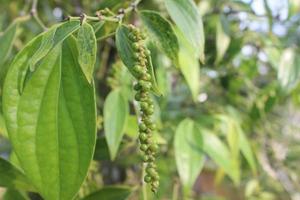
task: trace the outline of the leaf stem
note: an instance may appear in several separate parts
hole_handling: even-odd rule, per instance
[[[99,10],[96,14],[96,16],[89,16],[85,15],[86,20],[95,21],[103,21],[116,22],[120,23],[126,14],[128,13],[136,10],[137,6],[142,0],[136,0],[130,4],[130,6],[125,9],[119,9],[118,14],[114,14],[114,13],[110,11],[109,14],[113,15],[111,16],[106,16],[102,15],[100,11]],[[73,16],[69,16],[68,19],[69,20],[80,20],[80,17]]]

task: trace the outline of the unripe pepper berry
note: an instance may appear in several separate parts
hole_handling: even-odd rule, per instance
[[[158,151],[158,146],[154,143],[152,138],[153,132],[156,128],[155,124],[153,123],[151,119],[154,112],[154,105],[151,99],[150,95],[150,91],[152,87],[151,79],[152,79],[150,72],[148,70],[149,61],[150,51],[146,47],[144,43],[145,35],[140,32],[135,26],[129,25],[128,27],[130,31],[129,37],[132,42],[131,46],[134,52],[132,56],[134,60],[134,64],[133,68],[134,76],[137,80],[137,82],[134,86],[134,90],[136,90],[135,99],[136,101],[140,102],[141,114],[141,121],[139,124],[139,139],[141,144],[140,149],[143,153],[142,158],[145,163],[147,163],[146,174],[144,181],[151,184],[152,189],[153,193],[157,191],[159,184],[159,176],[156,170],[156,166],[153,162],[155,161],[155,155]]]

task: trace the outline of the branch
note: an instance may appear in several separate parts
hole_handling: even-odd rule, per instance
[[[43,30],[47,30],[47,28],[38,16],[37,12],[37,8],[38,0],[33,0],[32,5],[30,12],[31,17],[32,17]]]
[[[106,10],[101,10],[96,12],[96,16],[89,16],[85,15],[85,19],[87,20],[94,21],[105,21],[114,22],[118,22],[120,23],[126,14],[136,10],[138,5],[142,0],[136,0],[130,4],[130,6],[124,9],[124,8],[119,9],[118,13],[116,14],[115,14],[109,10],[105,9]],[[68,20],[79,20],[82,18],[80,17],[76,17],[70,16],[69,15]],[[103,15],[103,12],[105,12],[111,15],[113,16],[107,16]]]

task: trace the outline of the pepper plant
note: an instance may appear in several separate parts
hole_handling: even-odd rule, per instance
[[[249,199],[271,199],[279,193],[284,197],[296,194],[298,184],[288,191],[278,175],[278,185],[271,186],[265,176],[272,177],[262,156],[265,150],[265,137],[258,133],[272,118],[277,106],[294,101],[295,105],[299,104],[297,97],[299,75],[297,54],[298,50],[297,35],[291,31],[281,38],[270,29],[260,33],[247,29],[237,14],[258,17],[250,5],[243,1],[221,0],[205,0],[201,1],[187,0],[106,0],[100,1],[86,0],[69,2],[28,0],[23,2],[3,0],[0,32],[0,77],[2,104],[0,119],[1,136],[0,151],[0,186],[6,188],[3,200],[43,199],[48,200],[86,200],[103,199],[107,200],[144,199],[206,199],[212,192],[206,188],[224,188],[234,196],[225,198],[237,199],[239,195]],[[276,19],[267,1],[263,1],[270,28]],[[291,25],[297,4],[292,4],[290,16],[286,19]],[[245,47],[252,48],[253,57],[249,60],[245,55]],[[212,199],[218,199],[224,194],[217,189]],[[263,75],[262,69],[255,66],[269,67],[267,73]],[[285,194],[280,193],[281,186],[287,190]],[[269,135],[272,130],[266,128],[265,132]],[[273,43],[282,47],[273,47]],[[4,143],[7,147],[1,150]]]

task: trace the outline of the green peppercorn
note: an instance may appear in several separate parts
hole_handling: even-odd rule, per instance
[[[140,43],[136,42],[132,44],[132,46],[134,49],[135,50],[139,50],[140,45],[138,44]]]
[[[156,124],[152,123],[153,124],[149,124],[148,127],[152,130],[156,130],[157,126],[156,128]]]
[[[148,167],[146,169],[146,173],[151,176],[156,173],[156,170],[154,168]]]
[[[135,95],[135,99],[136,101],[140,101],[141,99],[141,94],[140,93],[136,93]]]
[[[142,133],[142,131],[146,131],[147,128],[145,124],[143,122],[139,124],[139,129]]]
[[[139,135],[139,139],[143,142],[146,142],[148,138],[147,135],[148,134],[142,133]]]
[[[156,169],[157,167],[155,163],[148,163],[147,167],[150,167]]]
[[[151,75],[149,74],[144,74],[142,77],[142,79],[146,81],[150,81],[151,80]],[[152,84],[150,82],[148,83]],[[151,89],[151,86],[150,87]]]
[[[147,183],[150,183],[152,178],[150,177],[152,176],[147,175],[144,177],[144,181]]]
[[[142,151],[146,151],[148,148],[149,147],[145,144],[141,144],[140,148]]]
[[[143,69],[142,68],[141,66],[137,65],[136,64],[133,68],[133,71],[136,73],[141,73]]]
[[[159,150],[159,148],[157,144],[152,144],[149,146],[149,150],[154,153],[157,153]]]
[[[151,184],[152,187],[154,188],[158,188],[159,186],[159,181],[153,181]]]
[[[145,102],[141,102],[140,105],[143,110],[147,108],[148,106],[149,105]]]
[[[154,110],[150,108],[149,108],[145,110],[146,114],[148,115],[152,115],[154,112]]]
[[[142,158],[143,161],[146,162],[149,160],[149,156],[147,155],[143,155]]]

